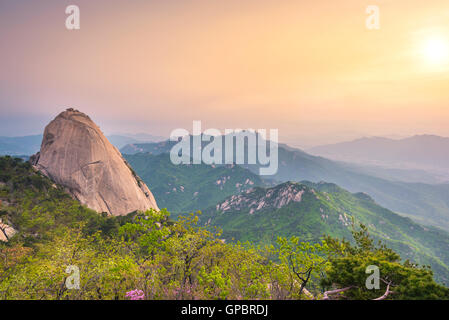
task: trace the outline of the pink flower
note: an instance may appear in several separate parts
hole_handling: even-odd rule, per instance
[[[145,296],[144,292],[141,290],[135,289],[137,290],[133,290],[126,293],[126,297],[130,298],[130,300],[144,300]]]

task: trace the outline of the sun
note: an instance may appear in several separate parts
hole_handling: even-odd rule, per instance
[[[426,40],[423,44],[422,49],[422,53],[425,60],[429,63],[433,65],[440,65],[445,64],[449,62],[449,45],[448,40],[442,37],[431,37]]]

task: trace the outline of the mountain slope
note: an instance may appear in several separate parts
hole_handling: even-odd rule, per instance
[[[16,230],[14,242],[29,246],[47,239],[48,235],[58,228],[76,226],[80,223],[87,223],[86,227],[92,235],[100,230],[108,234],[118,232],[118,221],[128,221],[128,217],[116,217],[100,214],[82,205],[65,191],[63,187],[57,185],[47,177],[35,170],[29,162],[23,162],[20,158],[0,157],[0,220]]]
[[[449,233],[432,227],[424,227],[414,222],[408,218],[402,217],[378,205],[367,195],[362,193],[352,194],[333,184],[325,183],[314,184],[310,182],[298,183],[287,182],[271,188],[264,188],[256,187],[240,194],[229,197],[215,206],[204,211],[201,220],[202,224],[221,227],[224,231],[223,236],[228,240],[250,241],[266,243],[271,243],[275,241],[277,236],[298,236],[304,241],[317,241],[324,235],[349,239],[351,235],[352,218],[356,222],[365,224],[376,239],[381,240],[400,254],[404,258],[422,264],[431,265],[439,280],[449,284]]]
[[[300,150],[292,148],[289,150],[280,146],[279,151],[279,169],[274,178],[279,181],[298,181],[307,180],[315,182],[324,181],[334,183],[351,192],[364,192],[370,195],[379,204],[391,210],[402,214],[406,214],[423,223],[441,227],[449,231],[449,184],[432,185],[420,183],[410,183],[391,181],[363,173],[356,168],[320,157],[312,156]],[[258,172],[258,167],[250,167],[253,172]]]
[[[370,195],[379,204],[391,210],[411,217],[421,223],[440,227],[449,230],[449,184],[433,184],[400,182],[377,177],[373,174],[369,174],[358,166],[342,163],[311,155],[301,150],[280,143],[279,148],[279,168],[276,174],[267,178],[280,182],[308,180],[314,182],[324,181],[334,183],[351,192],[364,192]],[[128,145],[120,150],[124,153],[131,153],[148,152],[156,155],[170,152],[171,148],[176,142],[167,141],[159,143]],[[258,165],[248,165],[243,166],[256,174],[260,173]],[[136,168],[137,173],[141,175],[140,168]]]
[[[213,234],[196,227],[196,220],[193,216],[177,223],[167,219],[166,213],[147,212],[145,216],[136,214],[116,217],[98,213],[83,206],[48,178],[35,171],[30,164],[10,157],[0,157],[0,219],[14,227],[17,232],[7,243],[0,242],[0,299],[7,300],[84,300],[88,299],[109,300],[129,299],[129,292],[141,287],[146,299],[186,299],[190,300],[207,299],[297,299],[300,286],[288,264],[281,261],[269,261],[264,253],[253,248],[227,244]],[[382,269],[387,265],[389,275],[400,280],[395,283],[395,299],[448,299],[448,289],[435,284],[429,271],[382,258],[381,253],[363,251],[355,257],[360,264],[360,256],[378,260]],[[344,276],[350,284],[362,287],[365,282],[364,260],[358,271],[345,268],[335,268],[342,274],[323,275],[307,283],[307,288],[318,300],[323,296],[319,284],[320,279],[332,280],[336,276]],[[81,271],[81,281],[80,290],[68,290],[63,285],[67,280],[66,265],[76,265]],[[215,279],[225,279],[225,293],[211,289],[211,282],[202,280],[208,274]],[[319,258],[306,248],[298,252],[307,255],[308,260],[315,261]],[[188,281],[191,276],[193,283],[180,293],[179,284]],[[269,256],[274,259],[285,255],[279,248]],[[187,271],[182,262],[192,257],[190,267]],[[153,281],[148,281],[148,273],[141,270],[150,270]],[[354,281],[354,276],[361,276],[362,281]],[[373,298],[378,297],[378,292],[371,293]],[[338,279],[334,285],[340,284],[342,280]]]
[[[196,211],[211,206],[222,200],[228,196],[250,188],[254,186],[262,186],[267,184],[259,176],[248,170],[235,165],[213,166],[203,164],[199,165],[173,165],[168,154],[153,155],[140,153],[133,155],[124,155],[126,159],[143,180],[151,189],[161,208],[166,208],[173,213]]]

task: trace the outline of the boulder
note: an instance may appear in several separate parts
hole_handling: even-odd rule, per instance
[[[35,168],[64,188],[84,205],[98,212],[104,212],[114,215],[125,215],[136,210],[145,211],[152,208],[159,211],[154,196],[142,180],[138,177],[119,152],[107,139],[96,124],[84,113],[70,108],[60,114],[46,126],[40,151],[30,159]]]

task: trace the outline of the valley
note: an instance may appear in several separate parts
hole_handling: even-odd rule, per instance
[[[418,182],[406,182],[395,180],[389,180],[385,178],[388,173],[384,173],[384,178],[369,174],[358,166],[337,162],[320,157],[310,155],[301,150],[293,148],[283,144],[279,144],[279,167],[277,173],[269,177],[271,182],[275,181],[279,183],[290,181],[299,182],[305,180],[317,183],[321,181],[334,183],[351,192],[363,192],[368,194],[380,205],[400,214],[408,216],[425,225],[430,225],[449,230],[449,184],[433,184]],[[123,154],[148,153],[155,155],[169,153],[174,142],[167,141],[158,143],[127,145],[121,149]],[[258,175],[259,165],[241,165]],[[136,170],[139,171],[143,166],[138,166]]]

